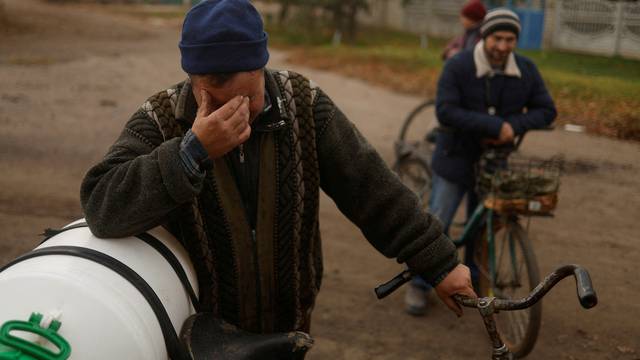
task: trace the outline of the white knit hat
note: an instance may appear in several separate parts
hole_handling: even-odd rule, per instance
[[[497,8],[488,12],[485,17],[481,26],[480,30],[483,38],[485,38],[492,33],[496,31],[510,31],[514,33],[518,36],[521,30],[520,20],[517,14],[506,8]]]

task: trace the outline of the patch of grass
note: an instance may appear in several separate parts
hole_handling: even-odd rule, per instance
[[[553,69],[567,73],[585,76],[591,76],[606,77],[618,79],[640,81],[640,62],[636,60],[626,59],[618,57],[611,58],[607,57],[554,51],[541,51],[521,50],[518,52],[529,57],[541,68]]]
[[[372,28],[363,28],[355,44],[349,45],[331,46],[331,33],[293,27],[283,28],[269,28],[272,45],[284,47],[290,50],[290,60],[310,66],[336,71],[349,76],[360,78],[398,91],[426,96],[434,96],[438,77],[443,65],[440,55],[446,40],[428,38],[428,48],[420,48],[420,36],[403,32]],[[625,139],[640,140],[640,61],[567,53],[555,51],[517,51],[531,58],[537,65],[556,103],[559,113],[558,122],[585,125],[590,132]]]

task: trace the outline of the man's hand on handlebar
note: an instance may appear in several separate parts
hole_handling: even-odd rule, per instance
[[[497,139],[485,139],[484,142],[491,145],[500,145],[512,142],[514,141],[515,135],[514,131],[512,127],[508,122],[504,121],[501,128],[499,136]]]
[[[452,297],[457,294],[473,298],[477,297],[473,289],[470,275],[470,271],[468,267],[462,264],[459,264],[434,288],[438,296],[445,304],[450,309],[458,316],[462,316],[463,312],[461,307]]]

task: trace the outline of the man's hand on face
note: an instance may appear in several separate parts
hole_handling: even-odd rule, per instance
[[[508,122],[504,121],[502,125],[498,139],[485,139],[485,143],[493,145],[499,145],[508,143],[513,141],[515,136],[514,131],[512,127]]]
[[[457,294],[469,297],[476,298],[477,296],[474,291],[472,286],[469,267],[459,264],[434,288],[438,296],[445,304],[450,309],[459,316],[462,316],[463,310],[455,301],[452,296]]]
[[[244,142],[249,138],[251,131],[249,124],[250,113],[249,106],[249,98],[245,96],[236,96],[221,107],[212,112],[210,96],[205,90],[200,90],[200,105],[197,112],[196,118],[191,129],[201,143],[207,151],[211,159],[215,159],[222,156]]]

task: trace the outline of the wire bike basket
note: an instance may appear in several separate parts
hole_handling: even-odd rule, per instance
[[[558,156],[547,159],[533,159],[492,150],[485,153],[480,161],[477,182],[477,190],[484,200],[484,205],[498,213],[513,213],[530,216],[548,216],[552,214],[558,203],[558,193],[563,162],[562,157]]]

